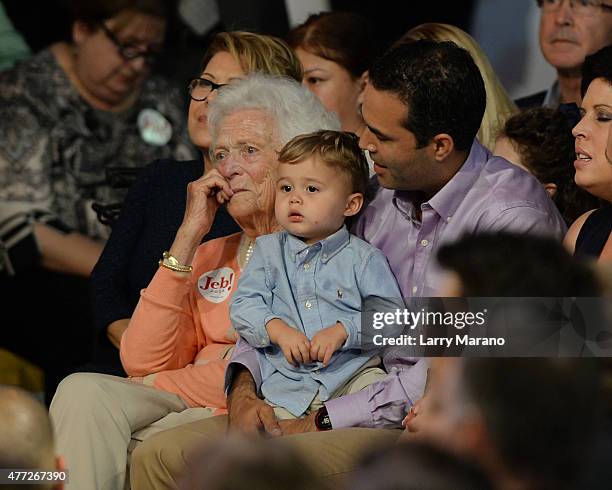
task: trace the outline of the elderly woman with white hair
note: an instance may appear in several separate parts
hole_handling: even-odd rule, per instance
[[[69,376],[60,385],[51,406],[51,415],[57,431],[58,451],[65,456],[70,473],[70,488],[124,488],[128,448],[152,434],[183,423],[224,413],[226,406],[223,379],[227,361],[238,337],[230,325],[229,301],[242,271],[249,261],[256,237],[279,230],[274,215],[274,179],[279,149],[294,136],[322,129],[340,129],[338,118],[324,108],[315,96],[292,80],[261,75],[253,75],[221,90],[208,115],[212,138],[211,157],[214,168],[198,180],[189,184],[184,219],[169,250],[159,260],[160,267],[141,297],[121,343],[121,357],[128,379],[98,374],[80,373]],[[223,203],[243,232],[199,244],[210,229],[216,212]]]

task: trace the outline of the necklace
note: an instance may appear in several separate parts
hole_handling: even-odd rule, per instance
[[[245,258],[244,262],[245,266],[247,265],[252,255],[254,247],[254,241],[252,241],[249,245],[247,249],[245,254]]]
[[[244,269],[250,260],[253,253],[254,249],[255,240],[251,240],[248,236],[244,235],[241,240],[239,248],[239,252],[238,256],[240,268]]]

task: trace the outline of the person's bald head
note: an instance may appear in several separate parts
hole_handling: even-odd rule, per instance
[[[0,386],[0,467],[20,469],[43,469],[51,471],[56,467],[52,428],[47,411],[41,403],[25,391],[19,388],[11,386]]]

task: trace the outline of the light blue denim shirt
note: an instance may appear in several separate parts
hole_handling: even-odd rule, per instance
[[[253,346],[257,348],[263,383],[260,391],[271,402],[285,408],[297,417],[305,412],[318,393],[322,401],[326,401],[358,371],[372,355],[361,351],[361,314],[363,301],[381,299],[388,304],[390,300],[398,308],[404,308],[401,294],[387,261],[381,251],[351,234],[343,227],[336,233],[310,246],[285,231],[258,237],[252,257],[244,271],[230,305],[230,314],[233,326],[239,334]],[[318,362],[296,367],[289,364],[278,346],[271,344],[265,324],[276,317],[301,331],[310,339],[320,330],[341,321],[349,335],[344,346],[335,353],[327,367]]]

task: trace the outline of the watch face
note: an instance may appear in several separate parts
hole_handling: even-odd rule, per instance
[[[315,420],[315,424],[318,430],[332,430],[331,421],[326,409],[323,408],[318,411]]]

